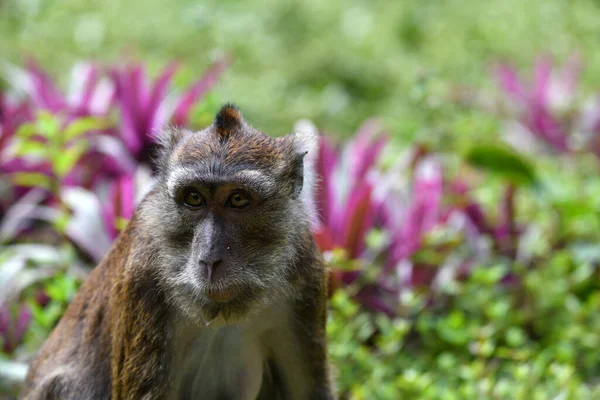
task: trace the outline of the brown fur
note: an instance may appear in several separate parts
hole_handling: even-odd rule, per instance
[[[221,139],[225,139],[234,133],[242,127],[244,123],[240,110],[236,106],[231,104],[227,104],[220,110],[216,117],[214,126],[215,124],[216,131],[218,135]]]

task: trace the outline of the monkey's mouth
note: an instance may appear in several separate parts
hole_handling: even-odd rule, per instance
[[[214,302],[223,303],[227,302],[234,298],[237,293],[236,289],[230,288],[222,289],[210,288],[206,294],[207,297]]]
[[[249,287],[242,285],[234,285],[229,286],[211,285],[204,288],[203,295],[204,300],[201,304],[202,310],[206,321],[212,321],[220,314],[226,322],[231,323],[247,317],[252,310],[258,310],[255,305],[260,303],[262,290],[253,287]]]

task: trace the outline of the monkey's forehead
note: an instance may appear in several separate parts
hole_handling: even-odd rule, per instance
[[[223,168],[241,166],[245,168],[279,168],[289,160],[292,153],[291,148],[285,137],[273,138],[254,130],[250,130],[232,135],[223,140],[212,128],[188,135],[177,147],[171,157],[172,165],[192,165],[196,164],[200,166],[209,163],[216,167]]]
[[[167,187],[170,194],[174,195],[177,189],[182,187],[199,185],[214,188],[229,184],[248,189],[263,197],[268,197],[277,191],[277,178],[286,168],[288,162],[281,152],[268,148],[273,146],[276,140],[269,138],[263,141],[249,140],[245,142],[241,140],[232,140],[225,142],[220,142],[200,136],[187,138],[175,151],[168,169],[167,180]]]

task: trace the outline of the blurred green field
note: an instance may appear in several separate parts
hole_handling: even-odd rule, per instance
[[[397,138],[411,139],[418,135],[442,137],[463,134],[452,130],[453,122],[458,117],[445,98],[455,85],[490,86],[489,71],[491,63],[499,59],[511,60],[520,65],[529,65],[538,53],[547,52],[563,59],[575,50],[584,54],[587,66],[583,82],[598,82],[600,78],[600,55],[596,50],[600,34],[600,3],[591,0],[399,1],[316,0],[298,1],[206,1],[174,0],[167,3],[158,0],[136,1],[109,0],[84,2],[77,0],[4,0],[0,4],[0,53],[6,60],[17,61],[25,54],[32,54],[58,76],[80,59],[117,60],[138,59],[158,68],[168,60],[179,59],[188,66],[191,74],[199,74],[211,60],[225,52],[236,60],[217,89],[222,99],[238,102],[258,128],[274,134],[290,131],[294,121],[300,118],[312,118],[319,127],[335,135],[348,136],[362,120],[374,115],[381,116]]]

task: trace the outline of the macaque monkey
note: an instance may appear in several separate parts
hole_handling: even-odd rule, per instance
[[[210,127],[194,133],[180,129],[168,129],[160,135],[157,163],[158,179],[106,256],[92,272],[30,367],[23,395],[23,399],[113,399],[169,399],[236,400],[269,399],[302,400],[335,399],[328,371],[326,340],[326,270],[311,234],[311,214],[305,197],[311,190],[305,155],[316,147],[315,138],[298,133],[274,139],[251,127],[234,105],[223,106]]]

